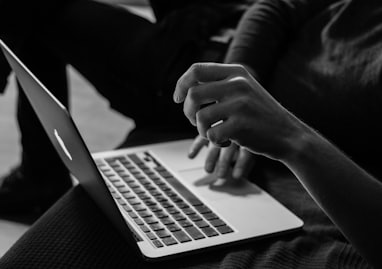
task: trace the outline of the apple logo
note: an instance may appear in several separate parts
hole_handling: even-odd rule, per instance
[[[54,130],[54,134],[56,138],[56,139],[61,147],[63,151],[72,162],[72,157],[65,145],[63,141],[59,135],[57,130],[55,128]]]

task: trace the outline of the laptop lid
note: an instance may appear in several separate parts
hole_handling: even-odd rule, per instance
[[[133,243],[136,240],[126,222],[121,215],[116,205],[85,144],[68,111],[46,88],[29,70],[7,46],[1,39],[0,46],[6,58],[16,75],[18,80],[21,85],[23,90],[44,128],[51,142],[60,156],[61,159],[69,170],[78,180],[85,190],[92,198],[127,240],[138,251],[137,245]]]

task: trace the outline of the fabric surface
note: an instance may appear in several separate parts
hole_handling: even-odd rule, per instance
[[[382,110],[382,62],[381,58],[382,52],[382,1],[372,0],[263,0],[255,4],[245,15],[239,27],[237,35],[226,58],[227,62],[238,62],[250,66],[261,83],[280,103],[309,125],[316,129],[365,169],[377,177],[382,177],[378,156],[382,150],[382,129],[380,125]]]
[[[272,164],[265,171],[262,176],[258,175],[257,178],[261,178],[261,185],[266,189],[276,198],[305,221],[304,228],[300,231],[289,234],[247,243],[243,245],[225,248],[206,252],[159,263],[149,263],[143,260],[123,239],[80,186],[76,187],[70,191],[41,218],[31,228],[3,257],[0,261],[0,268],[244,268],[331,268],[335,269],[344,268],[370,268],[312,200],[302,187],[292,175]]]

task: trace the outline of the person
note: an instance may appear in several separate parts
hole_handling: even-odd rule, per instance
[[[382,114],[379,108],[381,104],[380,79],[382,62],[379,58],[370,60],[368,53],[380,55],[381,50],[375,47],[369,51],[362,46],[380,46],[382,39],[376,38],[380,32],[381,22],[375,20],[381,12],[373,12],[382,5],[375,1],[364,2],[352,0],[335,7],[339,11],[320,36],[327,44],[316,47],[310,42],[313,52],[301,52],[297,57],[309,57],[310,61],[304,60],[311,66],[309,76],[304,80],[300,77],[304,72],[299,69],[301,65],[296,64],[295,69],[287,74],[293,76],[284,80],[288,84],[271,83],[269,93],[250,73],[257,74],[252,65],[245,67],[248,59],[244,58],[244,65],[232,64],[198,63],[193,65],[178,81],[173,98],[176,103],[183,103],[183,112],[192,125],[196,126],[200,136],[219,147],[233,143],[241,146],[252,152],[280,162],[291,170],[315,201],[336,225],[357,250],[376,268],[382,267],[379,244],[382,238],[382,182],[360,166],[340,149],[281,104],[284,104],[309,121],[313,121],[305,114],[300,114],[297,106],[307,107],[297,103],[291,106],[291,97],[284,97],[293,93],[303,94],[303,90],[313,89],[304,96],[294,96],[304,102],[309,102],[309,106],[314,106],[316,100],[303,99],[315,97],[313,91],[342,99],[334,100],[334,104],[322,105],[317,116],[326,118],[322,106],[330,112],[351,109],[343,113],[353,121],[351,128],[359,124],[363,127],[375,127],[362,129],[366,135],[360,135],[356,130],[346,131],[352,143],[350,147],[342,141],[341,146],[346,145],[345,151],[365,150],[356,148],[360,144],[381,150],[380,138],[367,141],[370,132],[379,132],[377,126]],[[326,93],[325,86],[337,91],[346,91],[348,86],[358,92],[346,92],[347,96]],[[293,84],[296,77],[309,84],[305,86]],[[363,156],[363,163],[379,156],[374,154],[369,157]],[[310,36],[304,28],[308,40],[315,41],[316,33]],[[341,83],[333,83],[333,77],[342,79]],[[377,174],[370,162],[367,169]],[[320,76],[321,81],[314,83],[314,76]],[[374,95],[378,96],[380,100],[373,100]],[[355,160],[360,160],[360,156],[353,156]],[[361,51],[358,55],[352,54],[356,51]],[[360,102],[354,97],[363,98]],[[344,98],[348,102],[340,103]],[[344,119],[348,125],[350,119]],[[325,133],[326,128],[319,128]],[[342,124],[334,120],[334,124]],[[335,126],[336,130],[343,126]],[[362,119],[368,122],[358,122]],[[366,62],[360,63],[361,58]],[[346,75],[352,77],[347,80]]]
[[[375,0],[340,0],[336,1],[308,0],[266,0],[256,2],[243,16],[225,59],[229,65],[209,64],[196,64],[180,78],[176,88],[175,102],[184,102],[185,111],[191,122],[197,126],[202,138],[197,140],[191,150],[192,157],[208,138],[216,144],[212,154],[219,153],[212,163],[219,166],[220,154],[227,151],[228,140],[231,148],[240,145],[253,154],[265,156],[256,166],[257,177],[249,177],[305,221],[304,228],[298,233],[251,242],[241,246],[208,252],[161,263],[147,263],[137,255],[132,254],[132,250],[111,227],[104,217],[80,188],[76,187],[66,195],[24,235],[0,261],[4,268],[17,268],[27,265],[31,268],[47,267],[52,268],[68,267],[87,268],[324,268],[381,268],[381,262],[378,256],[380,240],[380,183],[376,180],[382,173],[377,156],[381,149],[381,131],[379,125],[381,112],[380,81],[381,3]],[[288,170],[284,166],[293,171],[297,178]]]
[[[372,0],[331,1],[295,0],[269,0],[256,2],[243,17],[226,58],[226,62],[233,65],[195,64],[177,83],[175,102],[185,101],[185,113],[201,132],[203,146],[206,137],[218,145],[244,145],[244,149],[277,161],[264,161],[256,167],[263,188],[303,219],[305,223],[303,231],[284,237],[278,237],[252,242],[245,245],[156,264],[147,263],[137,255],[127,255],[133,250],[115,233],[107,229],[109,224],[80,188],[76,188],[56,204],[0,261],[0,266],[7,268],[21,267],[26,264],[31,268],[45,267],[108,268],[286,268],[359,268],[382,267],[378,254],[381,235],[377,229],[380,222],[380,183],[376,180],[382,172],[375,157],[381,148],[380,112],[380,48],[380,2]],[[297,177],[285,170],[283,166],[289,167]],[[339,231],[327,215],[342,229]],[[197,104],[209,104],[201,109]],[[252,176],[249,180],[259,180]]]
[[[227,45],[223,43],[210,41],[211,37],[219,34],[220,30],[234,27],[244,10],[253,1],[165,1],[150,1],[157,21],[153,23],[134,14],[121,7],[88,0],[58,1],[15,1],[1,0],[0,5],[0,36],[17,54],[26,65],[53,93],[64,105],[68,106],[68,91],[65,67],[68,62],[81,72],[110,103],[111,107],[134,120],[136,128],[169,129],[175,126],[177,131],[194,133],[180,114],[177,107],[172,104],[169,89],[173,88],[178,77],[193,61],[206,59],[222,61]],[[19,91],[17,110],[17,117],[21,134],[22,156],[20,165],[3,177],[0,189],[0,214],[20,214],[37,211],[37,216],[57,200],[72,184],[67,171],[55,152],[36,117],[23,92]],[[0,55],[0,79],[3,90],[10,69]],[[13,20],[16,15],[21,19]]]

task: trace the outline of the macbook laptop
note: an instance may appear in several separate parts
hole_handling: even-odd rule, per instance
[[[0,39],[1,48],[18,79],[25,93],[59,155],[69,170],[128,243],[132,244],[145,258],[153,261],[215,248],[281,234],[300,229],[303,224],[301,220],[262,189],[246,180],[226,180],[217,178],[215,174],[207,174],[203,169],[206,150],[191,161],[186,155],[192,140],[183,140],[90,154],[68,111],[25,66]]]

